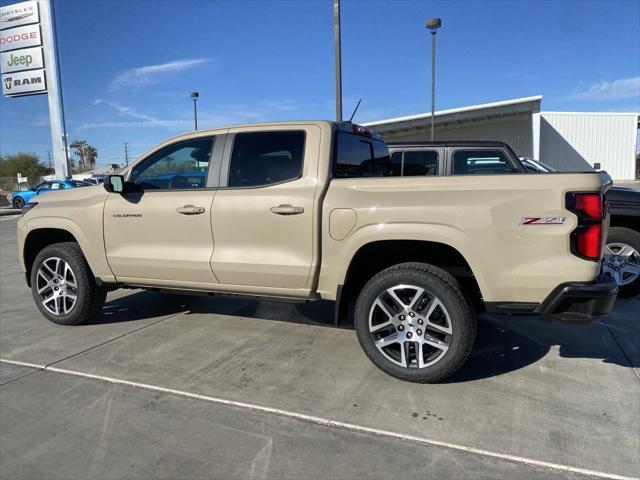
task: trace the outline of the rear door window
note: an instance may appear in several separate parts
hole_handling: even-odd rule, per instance
[[[305,136],[305,131],[274,131],[264,132],[240,133],[236,135],[230,163],[228,187],[256,187],[285,182],[299,178],[302,174],[304,156]]]
[[[456,150],[453,156],[453,174],[459,175],[470,174],[490,174],[513,173],[518,171],[510,165],[506,156],[502,151],[496,150]]]

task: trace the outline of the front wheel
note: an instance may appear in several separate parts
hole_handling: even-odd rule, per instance
[[[50,245],[46,247],[37,255],[31,270],[31,287],[33,297],[39,310],[46,318],[54,323],[62,325],[78,325],[90,321],[99,314],[106,299],[106,287],[98,285],[77,243],[65,242]]]
[[[17,198],[13,199],[13,207],[16,209],[21,209],[23,208],[25,203],[22,197],[15,197]]]
[[[444,380],[458,370],[468,358],[475,340],[477,323],[455,278],[442,269],[424,263],[404,263],[387,268],[373,277],[365,286],[358,298],[355,311],[355,328],[360,343],[365,353],[376,366],[391,376],[404,380],[422,383],[432,383]]]

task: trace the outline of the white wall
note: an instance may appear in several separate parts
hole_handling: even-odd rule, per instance
[[[440,127],[436,125],[435,134],[436,140],[472,140],[503,141],[510,145],[519,156],[533,156],[533,146],[531,114],[519,117],[511,117],[503,119],[480,122],[466,123],[458,127]],[[399,141],[420,141],[429,140],[427,127],[417,133],[383,134],[386,142]]]
[[[602,169],[607,171],[614,180],[635,180],[635,157],[637,137],[638,114],[598,113],[562,112],[541,112],[540,160],[560,170],[567,171],[591,169],[595,163],[600,163]]]

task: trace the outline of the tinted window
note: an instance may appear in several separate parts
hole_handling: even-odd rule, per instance
[[[494,174],[515,172],[517,170],[510,166],[506,157],[503,152],[486,150],[472,151],[459,150],[454,153],[453,162],[453,174]]]
[[[41,190],[50,190],[51,188],[51,184],[46,182],[37,186],[36,189]]]
[[[402,152],[395,152],[391,154],[391,175],[394,176],[401,176],[402,168],[402,156],[403,156]]]
[[[92,186],[93,184],[87,181],[71,181],[70,183],[75,187],[79,187]]]
[[[339,178],[352,177],[387,176],[393,175],[393,170],[387,146],[384,142],[361,136],[345,132],[339,131],[337,135],[337,143],[336,160],[334,166],[334,176]]]
[[[55,190],[62,189],[64,188],[64,184],[57,182],[55,182],[51,184],[51,190]]]
[[[189,140],[168,146],[152,155],[134,168],[131,180],[145,189],[184,189],[205,187],[208,168],[213,142],[213,138]]]
[[[295,179],[301,175],[303,163],[305,136],[304,131],[280,131],[272,132],[240,133],[236,135],[231,159],[229,175],[229,187],[242,187],[267,185]]]

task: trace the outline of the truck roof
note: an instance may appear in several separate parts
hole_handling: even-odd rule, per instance
[[[508,147],[507,143],[500,141],[492,141],[470,140],[461,141],[459,140],[443,140],[441,141],[415,141],[393,142],[387,142],[387,144],[390,148],[422,146],[429,147],[456,146],[471,147],[475,146],[488,147]]]
[[[373,138],[379,139],[383,138],[379,134],[370,128],[366,127],[346,121],[340,122],[325,120],[295,120],[293,121],[284,121],[262,122],[227,125],[218,126],[210,128],[184,132],[167,139],[164,143],[183,138],[188,138],[192,136],[201,136],[208,133],[216,133],[222,130],[249,127],[267,127],[304,125],[315,124],[319,125],[324,124],[334,125],[338,130],[352,132],[354,125],[371,132]]]

